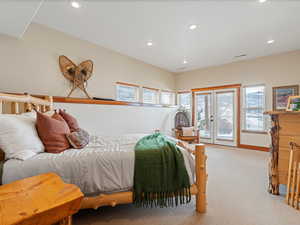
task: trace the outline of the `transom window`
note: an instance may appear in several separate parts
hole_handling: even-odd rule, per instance
[[[178,105],[179,105],[187,109],[190,109],[191,107],[191,92],[187,92],[189,91],[185,92],[178,92]]]
[[[160,99],[160,103],[164,105],[174,105],[175,103],[175,93],[170,91],[166,91],[162,90],[161,92]]]
[[[156,104],[158,104],[158,98],[159,94],[158,89],[143,87],[143,103]]]
[[[257,85],[255,86],[247,86],[243,88],[243,111],[244,117],[243,115],[244,123],[244,130],[248,131],[259,132],[264,132],[266,129],[264,114],[263,114],[265,110],[265,86],[263,85]]]
[[[139,86],[131,84],[122,83],[118,82],[116,87],[117,89],[117,100],[119,101],[134,102],[138,102],[139,100]]]

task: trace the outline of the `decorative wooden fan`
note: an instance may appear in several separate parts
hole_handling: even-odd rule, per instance
[[[65,56],[61,55],[60,57],[59,55],[59,63],[61,71],[65,77],[66,78],[72,82],[72,88],[67,97],[70,97],[74,90],[78,88],[82,90],[86,95],[89,98],[91,98],[89,94],[87,93],[86,86],[88,79],[92,76],[93,68],[93,63],[91,60],[87,60],[80,63],[78,66]]]

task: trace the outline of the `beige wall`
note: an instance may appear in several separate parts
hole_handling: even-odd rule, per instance
[[[69,91],[70,85],[62,75],[59,69],[58,60],[59,55],[65,55],[77,63],[87,59],[92,59],[94,62],[94,73],[88,84],[88,91],[93,96],[111,98],[115,98],[115,82],[120,81],[139,84],[151,87],[166,89],[175,89],[175,84],[174,77],[171,73],[156,67],[131,58],[82,40],[77,39],[65,34],[38,24],[32,24],[27,31],[22,39],[15,39],[4,35],[0,35],[0,59],[1,69],[0,76],[1,80],[0,85],[0,91],[19,92],[26,92],[38,94],[45,94],[62,96],[66,96]],[[76,92],[75,96],[83,96],[81,92]]]
[[[267,110],[272,110],[272,87],[276,86],[300,84],[300,51],[295,51],[287,53],[265,57],[258,58],[251,60],[247,60],[219,66],[196,70],[183,73],[176,75],[176,88],[179,90],[186,90],[193,88],[197,88],[240,83],[244,86],[246,85],[265,84],[266,86],[266,104]],[[245,144],[263,146],[269,146],[270,141],[267,135],[248,134],[242,133],[241,138],[241,143]]]
[[[252,60],[247,60],[228,64],[219,66],[206,68],[187,72],[176,75],[176,87],[178,90],[223,85],[240,83],[244,85],[261,84],[265,84],[269,87],[276,86],[294,84],[300,84],[300,50],[283,54],[257,58]]]
[[[22,39],[15,39],[4,35],[0,35],[0,63],[1,67],[0,76],[0,91],[15,92],[24,92],[49,95],[66,96],[70,89],[70,85],[60,72],[58,62],[59,55],[65,55],[77,63],[87,59],[92,59],[94,62],[94,73],[88,84],[88,92],[93,96],[111,98],[115,98],[115,82],[118,81],[133,83],[146,86],[164,89],[175,89],[175,82],[174,75],[166,71],[156,67],[117,53],[85,41],[79,40],[65,34],[37,24],[32,24],[27,31]],[[66,109],[79,119],[80,125],[92,134],[111,135],[118,135],[128,133],[139,133],[152,132],[157,128],[169,135],[173,127],[175,108],[162,108],[127,106],[99,105],[63,104],[55,104],[55,107]],[[79,97],[84,96],[81,91],[74,94]]]

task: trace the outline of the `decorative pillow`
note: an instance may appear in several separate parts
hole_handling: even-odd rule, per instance
[[[194,131],[194,127],[182,127],[182,130],[183,136],[194,136],[195,135]]]
[[[0,114],[0,148],[4,151],[6,159],[10,159],[14,158],[16,159],[25,160],[39,153],[44,151],[45,148],[38,135],[35,126],[35,120],[34,118],[18,115],[10,115]]]
[[[63,118],[67,123],[69,127],[71,132],[73,132],[79,130],[79,126],[77,121],[76,118],[75,119],[72,115],[68,114],[65,110],[59,110],[59,115],[63,117]]]
[[[80,128],[78,130],[68,134],[66,134],[66,136],[69,142],[73,148],[77,149],[81,149],[85,147],[89,142],[89,133],[84,130]]]
[[[57,113],[56,113],[51,117],[39,112],[37,112],[37,116],[36,125],[38,133],[41,139],[45,146],[45,150],[48,152],[53,153],[59,153],[65,150],[70,148],[70,145],[65,135],[70,133],[70,130],[68,126],[68,125],[64,119]]]

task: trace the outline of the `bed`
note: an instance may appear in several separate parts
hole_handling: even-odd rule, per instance
[[[133,192],[131,191],[133,186],[134,162],[134,147],[138,140],[148,134],[131,134],[117,137],[102,137],[98,136],[92,137],[96,140],[83,149],[79,150],[69,150],[59,154],[41,153],[27,160],[23,161],[12,159],[6,161],[3,166],[3,183],[9,183],[27,177],[49,172],[57,173],[65,182],[74,184],[78,186],[84,194],[85,198],[82,202],[81,209],[91,208],[96,209],[102,206],[115,206],[118,204],[128,204],[133,202]],[[190,191],[192,195],[196,195],[196,211],[202,213],[206,212],[206,158],[204,145],[197,144],[194,152],[195,160],[185,148],[180,148],[184,159],[184,163],[191,183]],[[33,97],[27,94],[23,95],[4,94],[0,93],[0,112],[12,114],[18,114],[22,112],[29,112],[33,110],[33,106],[37,110],[43,112],[51,111],[53,108],[53,102],[52,97],[48,96],[42,97]],[[3,154],[0,160],[4,161]]]

